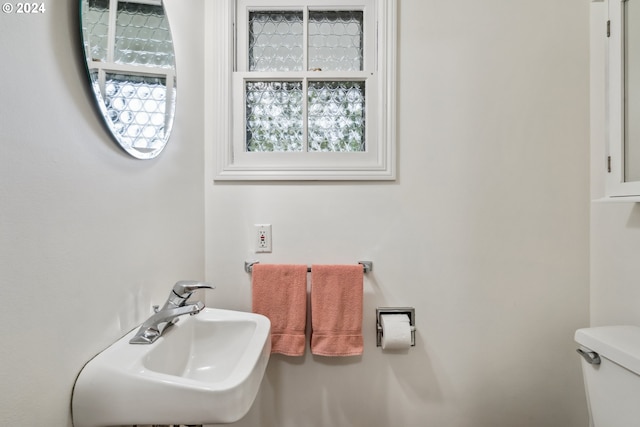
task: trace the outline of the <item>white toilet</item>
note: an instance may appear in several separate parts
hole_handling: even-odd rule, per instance
[[[634,427],[640,425],[640,327],[634,326],[609,326],[580,329],[575,332],[575,341],[581,346],[577,351],[583,356],[582,367],[591,423],[591,427]]]

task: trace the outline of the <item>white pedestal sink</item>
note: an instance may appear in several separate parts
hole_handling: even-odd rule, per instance
[[[76,380],[72,401],[72,414],[75,427],[97,427],[142,424],[199,424],[232,423],[243,417],[251,407],[260,386],[270,354],[270,321],[265,317],[257,314],[226,310],[206,308],[194,316],[183,316],[154,343],[146,345],[130,344],[129,340],[136,333],[137,328],[89,361]]]

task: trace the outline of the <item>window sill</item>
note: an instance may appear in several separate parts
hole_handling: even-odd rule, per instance
[[[606,196],[601,198],[592,200],[592,203],[640,203],[640,196]]]

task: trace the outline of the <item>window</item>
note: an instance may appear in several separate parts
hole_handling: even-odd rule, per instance
[[[209,118],[206,135],[218,145],[216,179],[380,179],[395,179],[395,55],[395,0],[337,0],[333,1],[257,0],[230,0],[226,2],[208,2],[207,75],[212,76],[207,89],[206,113]]]
[[[608,142],[606,188],[607,196],[618,197],[622,200],[626,197],[633,197],[635,202],[640,195],[640,129],[637,118],[640,114],[640,56],[637,51],[640,45],[640,5],[630,1],[608,1],[607,44],[607,94],[606,121]],[[602,28],[600,34],[605,34]]]

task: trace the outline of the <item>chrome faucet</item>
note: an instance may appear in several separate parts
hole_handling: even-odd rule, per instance
[[[194,315],[200,312],[205,307],[202,301],[187,304],[187,300],[191,297],[192,293],[199,289],[214,289],[216,288],[203,282],[186,280],[177,282],[174,286],[167,300],[162,308],[158,309],[158,306],[154,306],[155,313],[143,323],[134,337],[128,342],[131,344],[151,344],[160,337],[166,328],[177,321],[180,316],[187,314]]]

